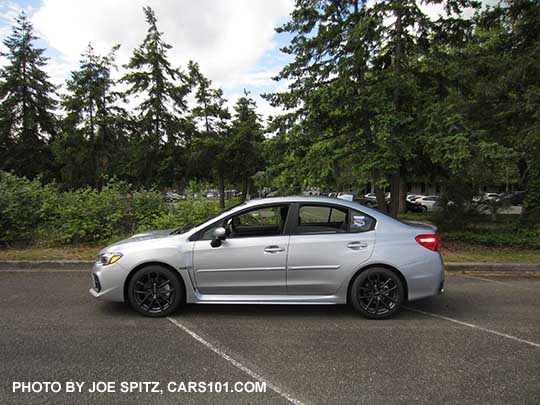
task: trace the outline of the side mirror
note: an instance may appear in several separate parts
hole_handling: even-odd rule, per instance
[[[213,234],[214,238],[211,242],[211,246],[213,247],[217,247],[221,246],[223,240],[224,241],[226,237],[226,232],[225,228],[221,227],[219,227],[214,230]]]

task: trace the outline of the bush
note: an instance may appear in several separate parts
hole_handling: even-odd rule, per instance
[[[0,240],[7,244],[18,243],[34,243],[47,246],[78,243],[105,242],[123,237],[136,232],[154,229],[168,229],[198,224],[220,213],[219,202],[202,199],[184,201],[174,204],[165,204],[159,192],[155,190],[141,190],[133,191],[128,184],[114,179],[108,179],[104,187],[99,191],[89,187],[73,191],[60,192],[54,184],[44,186],[37,180],[32,181],[0,171]],[[227,206],[237,203],[237,200],[229,200]]]
[[[100,192],[88,187],[80,190],[59,193],[52,191],[45,193],[40,211],[40,219],[38,228],[36,232],[36,242],[40,244],[60,244],[102,241],[134,232],[139,223],[146,221],[148,217],[161,215],[164,211],[163,203],[159,193],[150,191],[143,191],[132,194],[128,193],[129,187],[124,183],[110,179]]]
[[[31,240],[35,229],[39,222],[39,211],[43,196],[44,190],[39,181],[35,180],[33,181],[0,171],[0,241],[7,244],[20,241],[25,242]]]
[[[517,230],[497,230],[497,232],[492,232],[494,231],[486,229],[482,231],[477,230],[475,231],[453,231],[443,233],[442,238],[444,240],[449,240],[472,243],[485,246],[504,247],[529,248],[540,249],[540,230],[521,229]]]

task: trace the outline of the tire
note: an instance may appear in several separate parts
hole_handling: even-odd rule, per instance
[[[398,311],[404,302],[405,296],[405,290],[401,279],[392,271],[385,268],[371,268],[362,272],[353,282],[350,292],[350,301],[355,309],[364,316],[371,319],[384,319],[390,317]]]
[[[184,288],[183,283],[180,279],[178,274],[166,267],[158,265],[150,265],[137,271],[129,281],[127,292],[128,301],[133,309],[145,316],[152,317],[162,317],[170,315],[177,310],[184,303]]]
[[[422,205],[421,208],[421,212],[422,212],[424,213],[428,211],[428,210],[427,206]]]

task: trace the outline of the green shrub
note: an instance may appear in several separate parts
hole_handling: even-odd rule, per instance
[[[165,213],[165,207],[159,192],[144,190],[131,193],[127,184],[112,179],[99,191],[88,187],[80,190],[58,193],[46,193],[40,212],[40,223],[36,235],[37,242],[41,244],[55,244],[82,243],[102,241],[132,233],[140,226]]]
[[[155,190],[141,190],[133,191],[127,183],[108,178],[104,187],[99,191],[89,187],[73,191],[60,192],[54,184],[44,186],[37,180],[31,181],[0,171],[0,241],[7,243],[33,243],[47,246],[83,243],[105,242],[118,239],[135,232],[156,229],[168,229],[198,224],[220,213],[218,201],[210,201],[203,199],[182,201],[174,204],[165,204],[159,192]],[[237,200],[229,200],[227,206],[237,203]]]
[[[43,192],[44,191],[39,181],[35,180],[31,181],[23,177],[18,177],[12,174],[0,171],[0,242],[7,243],[26,242],[32,239],[34,230],[39,222],[39,211],[41,204]]]
[[[504,230],[500,229],[496,231],[485,229],[486,230],[452,231],[442,233],[442,240],[452,240],[471,243],[485,246],[506,247],[527,248],[540,249],[540,230],[522,229],[514,230],[506,229]]]

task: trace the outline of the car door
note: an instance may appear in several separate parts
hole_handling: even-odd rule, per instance
[[[286,294],[286,264],[289,240],[289,236],[284,234],[284,228],[289,206],[283,205],[260,206],[243,211],[211,226],[206,230],[202,232],[201,238],[195,242],[193,250],[193,266],[197,289],[203,294]],[[213,229],[223,225],[227,230],[227,236],[219,247],[211,247]]]
[[[310,203],[297,205],[291,212],[291,220],[295,222],[290,239],[287,267],[287,294],[313,294],[328,295],[335,294],[347,276],[370,257],[375,243],[375,220],[362,212],[328,204],[314,204]]]

